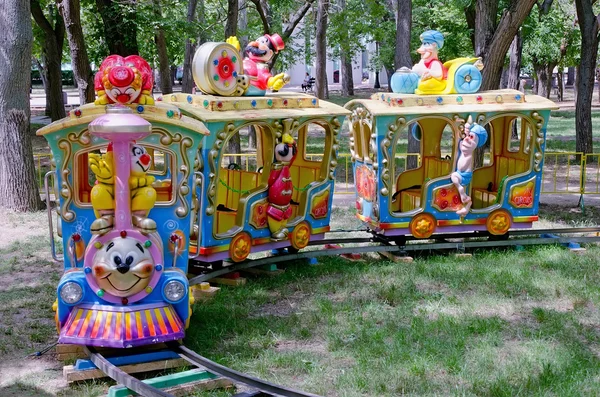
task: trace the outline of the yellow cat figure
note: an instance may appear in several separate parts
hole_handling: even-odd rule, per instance
[[[152,185],[156,178],[146,174],[151,165],[151,157],[143,146],[135,144],[131,148],[132,152],[131,161],[131,172],[129,180],[129,186],[131,190],[131,209],[133,216],[134,225],[138,227],[145,233],[150,233],[156,230],[156,226],[155,222],[147,217],[150,210],[154,207],[157,196],[156,191]]]
[[[91,224],[91,230],[93,234],[103,234],[112,228],[114,211],[114,167],[112,145],[109,145],[107,152],[105,154],[89,153],[88,158],[88,163],[90,168],[96,177],[96,183],[91,191],[91,201],[94,212],[97,219]]]

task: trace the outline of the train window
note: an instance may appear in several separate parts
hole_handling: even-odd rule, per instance
[[[304,160],[308,161],[317,162],[321,162],[323,158],[325,147],[326,137],[326,133],[325,128],[315,123],[311,123],[304,129],[305,135],[304,156]]]
[[[102,169],[107,167],[101,163],[106,162],[107,146],[106,145],[81,151],[76,154],[74,159],[75,169],[74,177],[76,194],[75,199],[76,204],[82,207],[91,206],[91,193],[92,189],[97,183],[98,178],[90,165],[90,161],[97,163]],[[173,202],[173,187],[172,176],[170,170],[175,168],[174,161],[175,157],[173,153],[159,149],[151,145],[143,145],[146,150],[151,157],[150,168],[147,174],[152,175],[155,179],[151,186],[156,190],[157,196],[156,204],[164,204]]]
[[[507,139],[508,144],[507,148],[509,152],[519,152],[521,147],[522,129],[524,126],[520,117],[517,117],[510,121],[510,125],[509,132],[510,132],[508,140]]]
[[[257,149],[262,148],[261,142],[261,127],[256,125],[246,125],[238,130],[235,134],[230,137],[223,150],[221,160],[221,168],[237,170],[242,170],[250,172],[257,172],[262,169],[263,165],[262,151]]]
[[[359,120],[352,123],[352,132],[354,140],[354,150],[356,159],[360,161],[376,161],[376,150],[374,150],[374,141],[372,138],[372,130],[369,121],[365,120]]]

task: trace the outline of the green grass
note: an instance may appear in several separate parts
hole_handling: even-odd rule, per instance
[[[322,259],[320,266],[290,265],[283,276],[272,279],[256,279],[243,288],[226,288],[211,302],[197,305],[185,343],[199,352],[241,371],[324,395],[360,395],[439,394],[500,395],[530,394],[593,395],[599,386],[600,360],[597,354],[600,338],[596,330],[600,323],[599,272],[595,258],[600,252],[595,246],[583,256],[576,256],[561,247],[536,247],[521,253],[510,251],[479,252],[472,259],[458,260],[448,255],[418,259],[414,263],[401,265],[383,261],[350,264],[337,258]]]

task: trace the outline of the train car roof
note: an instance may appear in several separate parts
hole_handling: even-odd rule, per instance
[[[180,107],[184,113],[192,115],[202,121],[209,122],[217,122],[235,120],[243,120],[248,121],[266,119],[278,119],[290,117],[303,117],[350,115],[349,111],[345,108],[329,102],[321,100],[306,94],[290,92],[282,92],[278,93],[271,93],[265,96],[229,97],[206,95],[194,95],[178,93],[163,96],[163,102],[172,103]]]
[[[159,102],[154,105],[145,105],[135,104],[124,105],[131,109],[134,114],[138,114],[150,123],[155,122],[161,122],[194,130],[200,134],[205,135],[210,135],[209,131],[203,123],[191,117],[186,116],[180,111],[178,107],[173,105]],[[90,103],[71,110],[66,118],[54,122],[38,130],[37,135],[44,135],[77,125],[88,124],[99,116],[106,113],[106,105],[97,105]]]
[[[345,104],[346,108],[350,109],[360,105],[365,107],[373,116],[388,115],[413,115],[456,114],[468,112],[480,113],[520,111],[545,110],[555,110],[559,107],[552,101],[536,95],[528,95],[516,90],[506,89],[470,94],[430,95],[422,95],[391,93],[377,93],[372,95],[370,99],[358,99]]]

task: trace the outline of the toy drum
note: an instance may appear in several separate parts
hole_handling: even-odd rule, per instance
[[[200,46],[195,53],[192,64],[192,70],[193,78],[198,88],[203,92],[207,94],[215,94],[223,96],[230,96],[238,94],[238,76],[243,74],[242,60],[237,49],[228,43],[220,42],[209,42]]]

